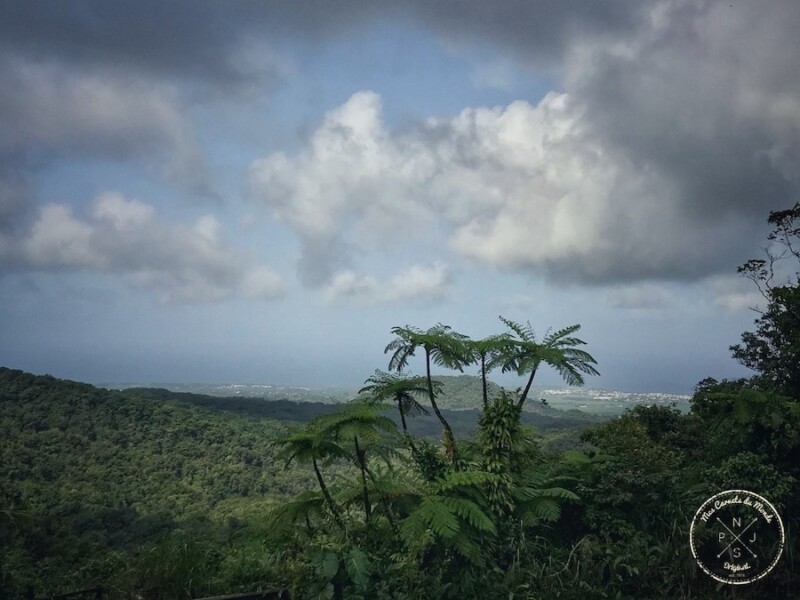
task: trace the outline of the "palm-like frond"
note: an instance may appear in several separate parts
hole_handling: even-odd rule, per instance
[[[473,359],[472,353],[467,343],[469,339],[467,336],[454,331],[450,327],[440,323],[426,332],[425,346],[430,352],[431,358],[434,364],[463,372],[463,367],[471,363]]]
[[[464,470],[460,471],[448,471],[445,476],[439,479],[434,483],[432,488],[434,493],[445,493],[457,490],[464,491],[469,488],[480,489],[487,483],[493,483],[497,481],[499,475],[487,471],[471,470]]]
[[[446,496],[441,499],[441,502],[460,518],[468,523],[477,530],[494,534],[498,533],[495,525],[488,515],[472,500],[465,498]]]
[[[470,344],[477,358],[484,357],[487,371],[490,371],[501,365],[503,360],[507,354],[513,347],[513,338],[508,334],[504,333],[487,337],[480,340],[471,341]]]
[[[385,347],[384,354],[392,352],[388,367],[390,370],[399,371],[403,370],[408,364],[410,357],[414,356],[415,350],[420,346],[415,342],[422,333],[419,329],[410,326],[404,327],[393,327],[391,333],[397,337]]]
[[[560,517],[562,504],[566,501],[576,501],[580,498],[573,492],[565,488],[555,485],[565,478],[552,478],[541,472],[530,470],[515,478],[512,494],[516,503],[516,511],[519,516],[530,523],[534,523],[538,521],[555,521]]]
[[[377,369],[374,375],[365,380],[366,385],[359,390],[359,394],[368,393],[373,400],[378,402],[393,401],[397,403],[398,407],[404,415],[415,416],[419,414],[428,414],[427,409],[416,400],[415,395],[427,395],[429,392],[426,377],[411,377],[398,373],[388,373]],[[435,395],[440,395],[443,386],[442,382],[433,380],[432,385]]]
[[[323,438],[332,442],[344,451],[335,455],[336,458],[346,458],[356,464],[365,462],[367,453],[379,457],[388,463],[396,453],[396,447],[392,441],[397,433],[397,425],[383,413],[391,406],[360,400],[354,400],[344,405],[342,410],[315,419],[313,424]]]
[[[524,325],[505,318],[499,315],[499,318],[517,337],[521,341],[526,341],[535,342],[536,338],[535,333],[531,326],[530,322]]]
[[[293,527],[297,521],[314,518],[314,520],[324,515],[325,509],[325,500],[321,493],[308,491],[300,494],[288,501],[282,503],[271,511],[267,518],[271,528],[277,528],[284,529]]]
[[[366,439],[380,436],[381,432],[386,433],[396,433],[396,427],[394,422],[383,414],[391,406],[360,400],[354,400],[344,405],[342,410],[317,418],[314,422],[323,435],[329,435],[334,439],[346,439],[356,435],[362,436]]]
[[[561,512],[561,506],[557,501],[551,498],[537,498],[525,504],[523,509],[520,510],[520,515],[523,520],[532,525],[542,521],[552,522],[559,519]]]
[[[505,354],[502,364],[503,372],[514,371],[519,375],[530,374],[528,382],[519,402],[524,402],[538,368],[543,363],[552,366],[568,385],[584,385],[583,374],[600,375],[595,368],[596,360],[587,352],[576,347],[587,343],[572,335],[581,329],[579,323],[546,334],[542,341],[538,342],[530,323],[523,325],[500,316],[501,320],[511,331],[515,337],[512,350]]]
[[[295,429],[276,439],[270,445],[278,449],[277,457],[285,459],[287,467],[292,460],[308,462],[314,459],[319,460],[341,458],[347,456],[347,451],[316,427],[313,422],[303,429]]]
[[[481,543],[486,537],[497,535],[497,527],[489,514],[485,509],[486,499],[483,491],[487,483],[494,481],[497,476],[483,471],[457,471],[451,470],[435,482],[426,484],[419,493],[416,506],[401,523],[400,529],[401,535],[409,548],[418,549],[437,540],[451,550],[455,551],[475,564],[480,564],[484,561]]]
[[[435,535],[445,538],[453,537],[460,529],[460,524],[456,512],[438,498],[430,497],[424,499],[419,506],[403,523],[401,527],[401,532],[408,541],[407,533],[418,534],[418,523],[430,528]]]
[[[390,370],[399,371],[404,369],[418,348],[424,349],[434,364],[448,368],[462,371],[464,366],[471,362],[471,352],[467,345],[468,337],[452,330],[449,326],[440,323],[424,331],[411,326],[392,328],[391,333],[397,337],[385,347],[384,353],[392,353],[388,366]]]
[[[431,405],[444,430],[444,442],[448,456],[454,461],[457,454],[455,439],[451,428],[447,420],[439,409],[436,401],[431,374],[431,363],[461,371],[473,358],[467,343],[468,337],[453,331],[449,326],[440,323],[424,331],[408,326],[392,328],[392,333],[397,336],[385,349],[385,353],[393,352],[388,365],[390,369],[399,371],[407,366],[409,357],[413,355],[417,348],[424,348],[426,364],[426,379],[428,386],[428,394]]]

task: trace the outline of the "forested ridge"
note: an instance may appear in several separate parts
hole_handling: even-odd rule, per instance
[[[306,489],[314,482],[311,474],[297,469],[285,469],[269,442],[283,429],[277,421],[199,408],[173,400],[155,400],[4,368],[0,370],[0,494],[0,530],[13,541],[5,546],[2,558],[3,587],[8,594],[35,581],[38,592],[53,592],[95,580],[103,581],[124,562],[124,569],[132,568],[128,561],[144,560],[141,549],[185,531],[190,537],[228,528],[223,500],[232,506],[240,497],[262,502]]]
[[[257,414],[265,405],[215,405],[223,401],[172,395],[164,391],[114,392],[5,369],[0,370],[0,536],[0,583],[7,598],[23,598],[30,585],[41,595],[103,583],[111,598],[182,599],[260,589],[281,591],[293,598],[510,598],[720,598],[735,593],[700,570],[689,550],[690,521],[705,500],[724,489],[750,490],[770,500],[784,520],[784,554],[767,576],[735,588],[737,598],[800,598],[800,570],[796,564],[800,509],[800,207],[770,214],[771,243],[785,251],[747,262],[740,270],[760,288],[767,306],[731,353],[755,372],[750,379],[698,382],[688,415],[665,406],[639,406],[610,421],[593,425],[559,448],[522,421],[535,374],[553,368],[569,385],[579,385],[600,369],[574,324],[536,336],[531,325],[500,318],[504,331],[478,341],[441,323],[424,330],[411,325],[394,327],[386,351],[388,367],[368,377],[357,400],[320,411],[303,423],[278,422]],[[457,418],[468,411],[445,411],[441,383],[429,374],[432,365],[460,372],[469,365],[480,368],[482,393],[474,431]],[[520,389],[511,393],[490,389],[487,376],[495,369],[518,374]],[[424,358],[426,374],[413,377],[404,372],[412,355]],[[436,425],[435,437],[415,434],[414,425],[421,417]],[[778,280],[776,261],[788,261],[795,273]]]

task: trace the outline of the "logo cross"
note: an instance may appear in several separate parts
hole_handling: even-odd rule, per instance
[[[717,558],[720,558],[723,553],[728,550],[728,548],[736,542],[739,541],[744,548],[747,549],[754,558],[757,558],[757,556],[740,538],[753,524],[757,522],[757,518],[752,521],[737,535],[730,529],[726,526],[724,522],[719,519],[719,517],[716,517],[717,521],[735,538],[717,555]]]

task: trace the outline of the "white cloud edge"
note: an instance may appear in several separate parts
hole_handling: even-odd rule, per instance
[[[38,271],[80,270],[121,278],[135,287],[151,291],[162,302],[179,304],[217,302],[237,297],[253,300],[268,301],[282,297],[286,291],[283,279],[277,271],[265,264],[254,263],[230,247],[224,238],[220,222],[210,213],[189,224],[170,224],[160,219],[154,206],[135,199],[127,199],[119,192],[104,192],[95,197],[85,217],[75,217],[71,205],[52,203],[39,207],[38,215],[28,231],[6,246],[4,261]]]

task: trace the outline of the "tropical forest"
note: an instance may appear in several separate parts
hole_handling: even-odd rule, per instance
[[[356,398],[336,404],[220,398],[145,388],[114,390],[6,368],[0,369],[0,598],[98,597],[125,600],[182,600],[219,597],[317,599],[609,599],[800,598],[800,205],[769,214],[769,251],[738,268],[765,299],[753,325],[729,351],[754,374],[738,380],[706,378],[696,384],[688,413],[666,405],[636,405],[615,418],[599,419],[552,410],[545,413],[531,391],[538,372],[552,369],[568,386],[579,386],[602,370],[578,324],[558,324],[542,334],[531,324],[500,317],[496,334],[477,340],[444,324],[400,324],[387,333],[386,362],[366,375]],[[781,520],[779,547],[770,548],[774,564],[761,565],[755,551],[747,565],[727,570],[762,569],[763,575],[736,584],[711,575],[696,558],[692,539],[699,507],[724,490],[748,490],[769,501]],[[515,375],[519,387],[505,390],[491,382],[495,372]],[[468,379],[436,377],[432,372],[477,373]],[[423,360],[424,373],[408,374],[411,357]],[[458,403],[459,394],[472,394],[469,406]],[[79,590],[92,590],[88,596],[63,596]]]

